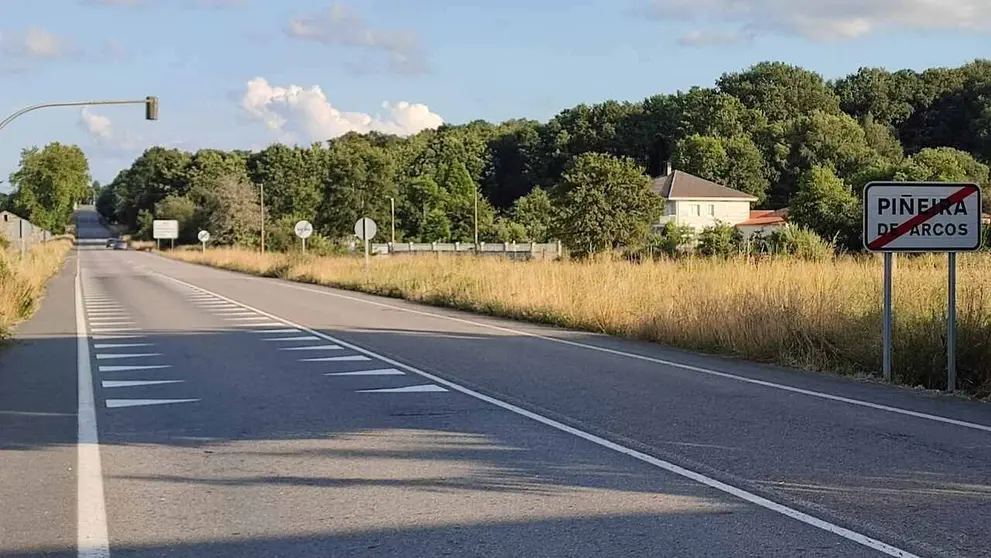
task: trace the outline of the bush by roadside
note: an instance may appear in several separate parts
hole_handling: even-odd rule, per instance
[[[59,269],[72,245],[71,238],[59,238],[46,243],[32,247],[24,256],[8,250],[0,250],[0,340],[11,336],[13,326],[32,315],[36,308],[37,302],[43,293],[45,284]]]

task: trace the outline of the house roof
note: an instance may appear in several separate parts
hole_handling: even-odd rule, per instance
[[[755,226],[780,225],[785,223],[789,212],[788,208],[776,210],[752,210],[747,220],[737,224],[737,226]]]
[[[652,190],[667,199],[705,199],[710,198],[731,199],[751,201],[757,201],[756,197],[745,193],[675,169],[667,175],[655,179],[651,186]]]

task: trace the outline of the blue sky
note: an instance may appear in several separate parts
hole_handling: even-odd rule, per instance
[[[566,107],[608,99],[635,100],[696,85],[710,86],[723,72],[739,70],[762,60],[780,60],[810,68],[834,79],[864,66],[923,69],[934,66],[957,66],[991,52],[991,3],[979,0],[911,0],[447,0],[353,0],[342,2],[305,0],[46,0],[30,2],[5,2],[0,32],[0,110],[4,115],[38,102],[160,97],[160,121],[146,123],[140,106],[47,109],[26,115],[0,132],[0,180],[15,169],[21,148],[56,141],[80,144],[89,156],[94,178],[106,182],[150,145],[257,149],[275,141],[306,143],[353,130],[378,129],[408,134],[444,122],[525,117],[545,120]]]

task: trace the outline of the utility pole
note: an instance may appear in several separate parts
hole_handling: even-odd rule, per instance
[[[479,190],[478,185],[479,184],[475,183],[474,210],[474,241],[477,252],[479,246],[478,223],[478,212]]]
[[[260,183],[260,188],[261,216],[261,251],[264,255],[265,251],[265,216],[264,193],[264,183]]]
[[[390,197],[391,213],[391,241],[394,246],[396,241],[395,234],[395,202],[394,197]]]

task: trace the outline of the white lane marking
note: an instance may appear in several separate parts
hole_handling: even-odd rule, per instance
[[[115,303],[98,303],[100,304],[92,303],[86,303],[85,308],[89,311],[104,309],[120,309],[124,307],[121,304]]]
[[[136,339],[145,338],[147,335],[133,334],[105,334],[101,335],[97,334],[98,335],[91,335],[91,338],[95,340],[105,340],[128,339]]]
[[[432,393],[447,392],[448,390],[440,386],[432,384],[426,384],[422,385],[417,385],[395,388],[357,390],[356,393]]]
[[[196,402],[200,399],[107,399],[106,404],[107,408],[122,408],[144,406],[170,404]]]
[[[224,311],[214,313],[219,316],[256,316],[256,314],[252,312],[238,311]]]
[[[382,369],[378,369],[348,372],[323,374],[326,376],[392,376],[405,375],[405,373],[395,368],[386,368]]]
[[[327,357],[303,359],[300,359],[299,362],[364,362],[373,360],[368,357],[361,355],[351,355],[349,356]]]
[[[258,316],[256,315],[251,317],[231,317],[223,318],[227,321],[238,322],[247,322],[263,320],[268,320],[270,319],[264,316]]]
[[[87,310],[86,314],[92,316],[96,315],[98,316],[115,315],[127,315],[131,314],[127,311],[123,310],[109,309],[111,310]]]
[[[91,326],[96,327],[107,327],[130,326],[136,325],[138,323],[134,321],[122,321],[118,318],[101,319],[95,318],[90,318],[89,321]]]
[[[111,333],[118,332],[137,331],[141,331],[141,328],[94,328],[90,330],[95,333]]]
[[[283,287],[324,295],[419,315],[427,316],[508,333],[539,339],[551,342],[653,363],[760,386],[873,409],[987,432],[991,432],[991,426],[891,406],[804,389],[705,368],[589,344],[556,338],[530,332],[424,311],[411,309],[379,302],[365,300],[355,297],[279,282],[273,282]]]
[[[707,476],[581,430],[507,402],[483,394],[442,378],[353,344],[342,341],[331,336],[278,317],[246,304],[237,302],[243,307],[282,321],[285,325],[289,325],[342,346],[418,375],[454,390],[566,433],[649,464],[658,468],[689,479],[769,510],[891,556],[902,558],[921,558],[916,555],[878,540],[832,523]],[[159,276],[180,284],[195,288],[233,302],[235,301],[164,274]]]
[[[92,346],[96,349],[103,349],[126,348],[131,348],[151,346],[154,344],[152,343],[127,343],[117,344],[113,343],[107,344],[99,344],[99,343]]]
[[[110,388],[133,387],[180,383],[184,382],[184,380],[127,380],[117,381],[105,380],[101,382],[103,388]]]
[[[298,336],[296,337],[289,337],[269,338],[263,339],[263,341],[270,342],[287,342],[310,341],[317,341],[321,339],[315,336]]]
[[[268,334],[280,334],[299,333],[303,333],[297,329],[283,329],[263,330],[259,330],[253,331],[253,333]],[[279,325],[284,325],[283,323]]]
[[[125,366],[99,366],[99,372],[110,372],[133,371],[153,370],[171,368],[171,365],[141,365]]]
[[[309,351],[332,350],[340,350],[343,348],[338,345],[318,345],[314,346],[288,347],[283,347],[278,350],[285,351]]]
[[[76,251],[75,306],[77,349],[77,372],[78,394],[77,427],[77,557],[82,558],[109,558],[110,554],[106,512],[93,384],[93,377],[89,349],[89,342],[82,301],[81,252]]]
[[[162,353],[123,353],[119,354],[96,354],[96,360],[109,360],[129,358],[144,358],[162,356]]]
[[[246,328],[251,327],[273,327],[281,325],[286,325],[280,322],[265,322],[263,323],[254,323],[238,324],[238,327],[242,327]]]

